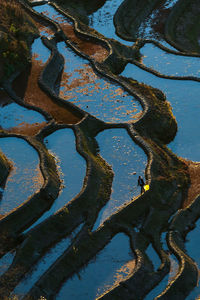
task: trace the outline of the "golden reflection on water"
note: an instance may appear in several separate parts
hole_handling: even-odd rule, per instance
[[[28,164],[27,168],[23,168],[19,166],[12,161],[12,168],[8,178],[6,184],[1,202],[0,210],[2,214],[6,214],[20,206],[25,201],[35,193],[39,191],[42,186],[44,182],[44,179],[40,169],[39,165],[36,166],[32,164]]]
[[[82,108],[88,111],[101,119],[102,115],[105,119],[109,117],[109,122],[114,122],[119,121],[123,119],[134,120],[138,118],[142,113],[142,111],[138,111],[137,107],[130,95],[128,95],[130,99],[127,99],[127,95],[122,88],[120,88],[106,81],[102,81],[94,72],[90,66],[84,63],[81,68],[73,70],[75,72],[64,72],[62,76],[61,85],[60,95],[63,99],[72,101],[73,103]]]
[[[41,171],[39,165],[38,165],[34,171],[34,174],[36,174],[32,177],[33,185],[36,191],[37,190],[41,188],[41,187],[44,183],[44,179]]]
[[[114,280],[114,285],[117,285],[122,281],[127,278],[127,276],[131,274],[133,271],[136,265],[136,261],[134,260],[132,260],[128,262],[118,270],[117,271],[115,275],[114,276],[115,282]]]
[[[104,294],[113,287],[119,285],[119,283],[123,281],[132,273],[135,268],[136,264],[136,259],[129,261],[118,270],[116,272],[113,277],[114,281],[114,282],[112,285],[108,284],[103,285],[105,286],[100,286],[97,290],[96,298],[97,297],[101,296]]]
[[[170,270],[168,279],[168,283],[170,283],[171,279],[172,281],[173,279],[176,275],[178,271],[179,267],[179,265],[176,260],[176,259],[171,256],[170,259]]]
[[[8,181],[15,182],[15,184],[19,185],[25,189],[23,190],[29,190],[30,186],[36,190],[38,190],[43,185],[44,181],[44,179],[40,169],[39,165],[34,169],[31,170],[30,168],[24,168],[22,173],[20,175],[20,171],[19,169],[14,162],[11,163],[13,164],[10,175],[7,180],[8,183]]]

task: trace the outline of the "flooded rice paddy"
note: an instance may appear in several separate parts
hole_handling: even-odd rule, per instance
[[[43,177],[39,165],[39,159],[38,154],[35,149],[30,146],[25,140],[12,137],[7,138],[0,138],[0,149],[12,163],[12,169],[6,183],[2,198],[0,204],[0,214],[4,215],[8,213],[19,206],[43,186]]]
[[[195,261],[198,266],[199,271],[200,269],[200,262],[199,247],[196,246],[199,245],[200,239],[199,230],[200,232],[200,221],[199,219],[196,223],[196,227],[187,235],[186,246],[186,250],[188,255]],[[198,299],[200,296],[200,287],[198,284],[197,286],[186,299],[189,300]]]
[[[134,269],[135,265],[135,261],[129,245],[129,239],[126,235],[122,234],[117,234],[111,241],[97,256],[94,261],[90,263],[87,267],[79,272],[78,275],[79,276],[75,275],[64,284],[61,289],[56,298],[56,300],[63,300],[66,294],[71,299],[77,299],[81,300],[90,299],[94,299],[104,293],[114,285],[117,285],[121,281],[127,277]]]
[[[76,150],[76,141],[74,133],[71,129],[62,129],[57,131],[49,136],[44,140],[46,146],[50,153],[54,156],[56,160],[59,173],[62,181],[62,186],[58,198],[54,202],[50,209],[41,216],[28,230],[34,227],[39,224],[64,206],[77,195],[81,190],[83,185],[83,181],[86,173],[86,163],[84,159],[80,156]]]
[[[29,110],[17,104],[13,103],[0,107],[0,127],[3,129],[8,130],[12,128],[13,129],[17,127],[24,127],[27,125],[34,125],[32,124],[39,125],[37,124],[42,123],[45,121],[44,117],[40,114],[32,110]]]
[[[132,46],[134,42],[127,41],[119,37],[116,33],[116,29],[114,25],[113,18],[115,13],[120,5],[123,1],[121,0],[117,0],[111,1],[113,0],[107,0],[109,1],[105,1],[104,5],[95,12],[89,16],[89,26],[93,28],[107,38],[112,38],[118,41],[123,44],[130,46]]]
[[[79,57],[63,43],[58,44],[58,50],[65,56],[65,67],[61,82],[60,95],[63,99],[70,101],[85,111],[106,122],[118,123],[131,121],[137,119],[141,112],[141,105],[130,95],[121,88],[98,76],[87,62],[87,61]]]
[[[33,58],[37,61],[41,61],[42,64],[46,63],[48,59],[50,56],[50,50],[46,47],[44,45],[41,39],[42,38],[39,38],[35,39],[32,45],[32,54]]]
[[[65,238],[64,238],[50,249],[25,277],[20,283],[21,284],[17,285],[12,294],[12,297],[17,296],[19,300],[23,298],[29,291],[33,286],[39,279],[50,267],[63,253],[71,244],[76,235],[80,232],[82,225],[78,226],[71,235]]]
[[[79,56],[61,39],[57,44],[57,48],[65,60],[64,68],[58,86],[58,94],[66,103],[71,102],[81,109],[83,116],[87,117],[87,113],[107,123],[123,126],[119,123],[131,123],[137,120],[142,114],[142,107],[134,97],[123,90],[121,86],[115,84],[99,75],[88,61]],[[127,131],[123,128],[105,130],[95,136],[99,146],[99,152],[102,157],[112,168],[114,175],[111,195],[109,200],[99,213],[91,234],[101,231],[103,222],[116,212],[121,207],[137,200],[140,193],[137,181],[139,175],[145,178],[145,169],[147,165],[147,156],[141,148],[133,142]],[[101,296],[110,289],[117,286],[133,273],[136,263],[130,244],[129,237],[122,233],[118,233],[112,239],[109,244],[82,268],[79,273],[73,273],[72,277],[63,284],[55,299],[62,300],[66,298],[77,300],[95,299]],[[200,144],[199,129],[199,82],[167,79],[160,78],[129,63],[121,74],[162,90],[171,104],[178,124],[178,131],[174,141],[169,144],[169,148],[180,157],[200,162],[199,148]],[[41,188],[44,182],[40,169],[40,163],[38,153],[25,140],[14,137],[0,137],[0,149],[12,163],[12,168],[7,180],[5,188],[1,190],[0,215],[4,216],[22,204],[37,191]],[[72,129],[59,129],[42,139],[46,148],[54,157],[62,185],[59,195],[49,210],[40,217],[25,233],[31,234],[31,229],[40,230],[36,226],[67,204],[79,194],[82,189],[87,167],[86,162],[76,149],[76,138]],[[41,109],[49,114],[57,124],[76,126],[83,120],[65,109],[41,90],[38,84],[38,79],[50,56],[50,51],[42,42],[41,38],[36,38],[32,46],[32,66],[23,76],[22,85],[16,80],[13,85],[14,90],[26,103]],[[199,77],[199,58],[180,56],[167,53],[149,42],[141,50],[143,64],[165,75],[178,76],[194,76]],[[37,112],[18,105],[10,99],[5,100],[3,94],[0,109],[0,127],[6,132],[17,133],[37,139],[36,133],[47,124],[43,116]],[[71,235],[64,238],[50,249],[17,286],[10,295],[21,299],[35,286],[43,274],[56,263],[69,246],[73,246],[73,240],[81,229],[81,224]],[[75,46],[85,55],[100,63],[107,57],[108,51],[98,44],[83,39],[76,35],[73,26],[73,22],[59,12],[49,4],[34,6],[36,11],[59,23],[64,33]],[[99,7],[88,12],[86,16],[89,26],[108,38],[112,38],[130,47],[134,42],[128,42],[118,37],[113,19],[122,1],[118,0],[101,2]],[[174,49],[163,38],[163,28],[154,26],[154,21],[169,14],[176,1],[165,1],[161,8],[156,8],[147,19],[143,21],[139,29],[138,37],[152,38],[169,48]],[[177,273],[179,264],[176,258],[169,252],[168,247],[164,238],[163,249],[169,254],[170,264],[170,272],[145,298],[145,300],[153,299],[161,293]],[[189,234],[186,246],[187,253],[195,260],[199,267],[199,259],[196,245],[198,240],[199,222],[197,222],[197,228]],[[154,266],[154,271],[158,270],[161,262],[159,257],[151,243],[145,251]],[[15,251],[10,251],[0,259],[0,276],[6,271],[12,262]],[[49,38],[53,37],[53,32],[42,24],[39,28],[40,34]],[[197,286],[186,300],[193,300],[200,295],[199,287]],[[19,129],[28,124],[39,129],[31,131]],[[84,129],[88,136],[88,141],[94,139],[86,125]]]
[[[101,133],[97,136],[97,140],[99,145],[101,156],[111,165],[114,172],[114,178],[112,186],[112,192],[110,200],[101,210],[98,217],[93,229],[95,230],[110,216],[118,210],[120,206],[127,203],[140,194],[140,188],[137,184],[138,175],[144,177],[145,169],[147,161],[146,156],[142,149],[133,142],[125,129],[113,129],[111,130],[107,130]]]
[[[142,63],[146,66],[155,70],[162,74],[166,75],[175,76],[192,76],[200,78],[200,67],[199,58],[197,57],[193,57],[181,56],[168,53],[164,51],[152,44],[146,44],[145,46],[141,48],[141,54],[143,55],[142,59]]]
[[[12,263],[14,258],[15,252],[14,250],[13,252],[9,252],[3,256],[0,260],[0,276],[5,272],[6,272],[9,267]]]
[[[178,131],[176,136],[173,142],[171,142],[169,146],[173,152],[182,157],[192,160],[196,161],[200,161],[200,155],[198,150],[200,145],[200,134],[199,129],[200,125],[199,112],[200,104],[198,100],[199,99],[198,95],[200,90],[200,83],[192,81],[177,80],[173,80],[160,78],[152,74],[147,72],[132,64],[128,64],[122,74],[122,75],[127,77],[131,77],[140,82],[150,85],[163,91],[165,94],[172,107],[172,110],[178,124]]]

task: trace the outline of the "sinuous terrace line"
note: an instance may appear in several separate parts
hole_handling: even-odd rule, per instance
[[[54,3],[50,4],[74,22],[74,33],[67,37],[66,31],[54,21],[43,15],[36,13],[32,8],[36,3],[19,0],[21,4],[29,14],[43,24],[47,24],[55,30],[55,35],[49,39],[43,38],[44,45],[51,50],[51,56],[46,64],[40,68],[35,79],[35,87],[38,81],[37,92],[48,98],[63,114],[62,120],[48,111],[33,99],[29,105],[25,98],[17,96],[12,87],[12,82],[16,75],[4,83],[4,88],[15,102],[30,109],[37,110],[46,117],[47,125],[32,136],[12,133],[1,129],[1,137],[17,137],[22,138],[38,151],[40,159],[40,166],[44,179],[44,185],[38,193],[28,199],[26,203],[0,220],[1,256],[16,247],[16,256],[8,269],[0,278],[0,294],[5,300],[24,277],[51,247],[74,231],[81,224],[85,224],[76,236],[69,247],[38,280],[23,299],[37,299],[42,296],[48,299],[54,299],[63,282],[70,278],[85,266],[120,232],[125,233],[130,239],[131,247],[136,259],[136,268],[122,281],[102,295],[97,299],[143,299],[164,277],[169,271],[170,264],[169,253],[164,251],[160,236],[164,232],[168,232],[168,243],[170,250],[178,257],[180,268],[175,277],[156,299],[184,299],[197,284],[198,276],[197,266],[184,251],[184,240],[187,233],[199,216],[199,209],[198,194],[194,194],[188,203],[187,192],[190,182],[187,164],[170,151],[166,145],[175,138],[177,125],[170,106],[162,92],[157,89],[139,83],[133,79],[118,75],[129,61],[139,58],[139,50],[144,41],[139,41],[132,47],[125,46],[113,40],[107,39],[84,24],[70,11],[64,12]],[[143,113],[138,120],[130,123],[106,123],[92,116],[69,102],[57,96],[54,88],[57,79],[62,70],[64,61],[62,56],[57,49],[57,43],[62,40],[78,54],[87,59],[98,74],[116,83],[136,98],[141,104],[143,108]],[[150,186],[150,190],[126,203],[115,213],[110,216],[96,231],[92,229],[100,211],[110,198],[113,175],[112,169],[101,156],[96,139],[97,133],[110,128],[125,128],[134,143],[138,144],[144,151],[149,159],[145,172],[147,181]],[[45,137],[62,128],[72,128],[76,137],[76,148],[86,161],[87,169],[83,187],[79,194],[62,208],[30,231],[26,233],[22,232],[31,226],[53,203],[58,196],[59,190],[61,184],[54,157],[48,152],[43,141]],[[100,60],[84,51],[85,40],[89,43],[101,45],[107,49],[109,55]],[[162,263],[158,269],[154,270],[151,260],[145,252],[151,243]],[[9,163],[3,155],[0,156],[1,168],[1,184],[5,183],[9,170]],[[69,113],[77,117],[72,123]],[[82,44],[76,42],[80,37]],[[42,4],[47,2],[43,1],[36,4]]]

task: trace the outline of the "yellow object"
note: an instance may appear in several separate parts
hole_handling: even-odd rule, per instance
[[[145,191],[148,191],[149,189],[149,185],[145,185],[144,188]]]

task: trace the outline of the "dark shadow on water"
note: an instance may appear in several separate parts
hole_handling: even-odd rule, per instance
[[[31,72],[32,65],[31,63],[23,70],[25,71],[21,72],[19,76],[13,81],[13,85],[12,86],[17,96],[21,98],[22,99],[24,98],[27,88],[29,79]]]
[[[54,91],[57,96],[59,96],[61,83],[62,77],[62,72],[60,72],[55,82],[54,87]]]

